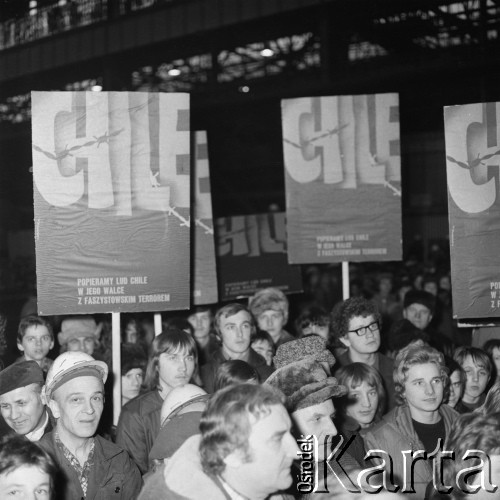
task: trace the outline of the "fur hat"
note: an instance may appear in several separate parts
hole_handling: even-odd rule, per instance
[[[41,387],[44,383],[44,378],[42,370],[36,361],[30,360],[26,361],[20,361],[9,366],[0,372],[0,396],[16,389],[24,387],[34,383],[39,384]]]
[[[434,314],[435,307],[436,303],[436,299],[431,293],[421,290],[410,290],[405,294],[404,301],[404,310],[413,304],[420,304],[428,308],[431,314]]]
[[[64,319],[61,324],[61,332],[58,333],[58,340],[60,345],[66,345],[70,339],[81,337],[94,337],[95,341],[98,341],[102,330],[102,322],[98,326],[92,316],[82,316],[72,316]]]
[[[332,397],[339,397],[345,395],[347,391],[346,387],[339,385],[336,378],[328,376],[322,366],[316,361],[310,358],[307,358],[288,364],[278,369],[267,379],[265,383],[282,391],[286,397],[286,401],[285,406],[290,413],[303,408],[307,408],[321,403]]]
[[[335,364],[336,360],[332,353],[327,349],[325,340],[321,337],[317,335],[311,335],[290,341],[280,345],[273,360],[274,365],[278,369],[288,364],[296,362],[306,358],[310,358],[319,362],[327,362],[330,367]]]

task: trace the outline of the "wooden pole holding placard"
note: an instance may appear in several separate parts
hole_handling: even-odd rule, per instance
[[[349,262],[347,261],[343,261],[342,264],[342,282],[343,296],[343,300],[345,300],[349,298],[350,294],[350,289],[349,284],[350,286],[349,277]]]
[[[158,336],[162,331],[162,318],[161,313],[155,313],[154,316],[154,323],[155,335]]]
[[[112,350],[113,382],[113,425],[117,426],[121,410],[121,402],[122,398],[121,391],[121,340],[120,317],[120,313],[112,313]]]

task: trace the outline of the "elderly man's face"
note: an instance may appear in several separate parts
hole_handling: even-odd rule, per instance
[[[53,398],[49,404],[55,418],[58,419],[57,423],[58,429],[62,429],[66,433],[74,437],[81,438],[87,438],[92,437],[95,433],[102,414],[104,401],[104,389],[102,381],[94,376],[82,376],[70,380],[54,391]]]
[[[0,411],[7,424],[18,434],[24,435],[34,430],[41,422],[45,407],[42,402],[40,394],[40,386],[35,383],[24,387],[16,389],[0,396]]]
[[[305,436],[312,435],[316,436],[318,443],[318,460],[323,460],[328,454],[330,450],[332,442],[332,438],[338,434],[337,428],[333,422],[335,411],[334,405],[331,398],[321,403],[297,410],[293,412],[292,417],[295,424],[300,433]]]
[[[284,490],[292,484],[291,467],[293,460],[297,458],[298,447],[290,431],[291,423],[287,412],[282,405],[275,405],[270,407],[270,413],[257,421],[250,415],[251,430],[248,441],[248,453],[245,458],[240,454],[236,464],[239,480],[242,484],[242,489],[246,494],[251,493],[250,498],[267,498],[271,493]],[[226,461],[227,468],[235,465],[232,460],[230,464]],[[234,486],[238,490],[238,485]],[[234,453],[238,455],[238,451]]]

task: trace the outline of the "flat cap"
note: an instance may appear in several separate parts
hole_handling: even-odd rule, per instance
[[[44,383],[44,378],[42,370],[36,361],[31,360],[27,361],[20,361],[9,366],[0,372],[0,396],[16,389],[24,387],[34,383],[40,384],[42,386]]]

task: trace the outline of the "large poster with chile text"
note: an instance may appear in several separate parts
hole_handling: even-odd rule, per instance
[[[294,293],[302,291],[302,278],[300,266],[295,266],[288,264],[287,257],[285,213],[281,212],[270,212],[272,213],[226,217],[216,219],[216,234],[220,299],[226,301],[252,296],[259,289],[270,287],[280,288],[284,293]]]
[[[397,93],[386,94],[303,98],[282,100],[282,118],[285,173],[288,252],[289,263],[324,263],[346,261],[381,261],[400,260],[402,256],[400,132],[399,125],[399,101]]]
[[[453,316],[461,320],[477,320],[500,317],[500,213],[499,181],[500,157],[500,103],[479,103],[444,107],[444,113],[450,235],[451,266],[453,299]]]
[[[32,136],[38,312],[45,315],[85,313],[155,311],[187,309],[190,302],[189,239],[190,229],[190,166],[189,99],[188,94],[127,92],[32,92]]]

